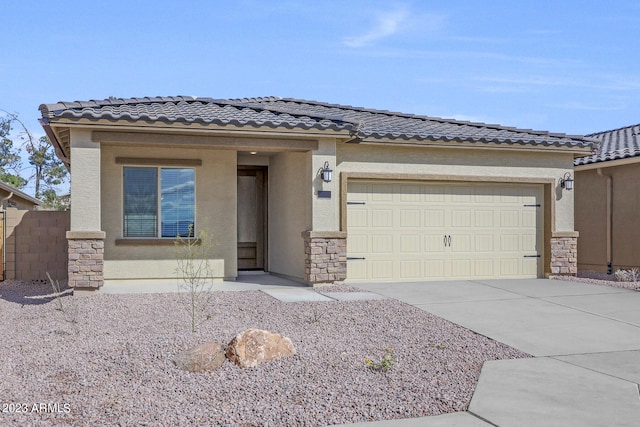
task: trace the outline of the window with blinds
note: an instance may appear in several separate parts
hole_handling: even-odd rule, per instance
[[[124,206],[123,233],[124,237],[152,238],[157,237],[170,237],[174,238],[179,235],[185,237],[193,236],[195,217],[195,171],[191,168],[124,167],[123,173],[124,181]]]

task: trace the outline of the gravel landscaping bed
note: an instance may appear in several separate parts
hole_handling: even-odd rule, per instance
[[[615,287],[640,291],[640,282],[624,281],[618,281],[614,274],[609,275],[603,272],[587,271],[579,271],[577,276],[553,276],[550,278],[557,280],[569,281],[587,283]]]
[[[339,302],[283,303],[259,291],[217,292],[213,316],[192,334],[188,316],[175,294],[142,294],[62,296],[66,311],[61,313],[47,283],[22,283],[9,281],[0,283],[0,322],[4,328],[0,347],[0,425],[141,426],[177,426],[198,425],[231,426],[312,426],[424,416],[466,410],[485,360],[528,357],[528,355],[396,300]],[[252,326],[289,336],[298,352],[295,356],[244,370],[228,362],[215,372],[194,374],[176,369],[170,359],[180,351],[207,341],[229,342],[237,333]],[[396,357],[394,366],[386,372],[370,371],[364,358],[379,362],[389,347]]]

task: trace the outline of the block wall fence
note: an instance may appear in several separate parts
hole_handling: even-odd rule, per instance
[[[68,243],[66,237],[66,232],[70,226],[70,211],[33,211],[13,209],[9,208],[5,212],[4,273],[4,280],[47,280],[47,271],[54,280],[66,280],[68,275]]]

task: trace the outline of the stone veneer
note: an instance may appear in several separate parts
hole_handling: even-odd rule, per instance
[[[551,238],[551,274],[568,275],[576,275],[578,270],[577,267],[577,244],[578,232],[556,232]]]
[[[338,281],[342,281],[346,279],[347,260],[346,253],[346,233],[342,232],[329,232],[308,231],[301,233],[304,239],[305,255],[305,267],[304,278],[305,282],[312,286],[316,284],[325,283],[332,283]]]
[[[104,282],[103,267],[104,269],[104,232],[67,232],[68,248],[68,283],[71,288],[80,288],[96,290],[103,286]]]

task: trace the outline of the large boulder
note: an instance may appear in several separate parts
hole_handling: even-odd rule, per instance
[[[173,362],[178,368],[192,372],[202,372],[215,370],[222,366],[225,360],[225,353],[224,344],[217,342],[209,342],[201,344],[179,353],[173,358]]]
[[[236,336],[227,347],[226,355],[229,360],[242,368],[250,367],[254,367],[264,362],[278,359],[296,354],[296,351],[290,339],[281,335],[264,330],[256,329],[247,329]]]

